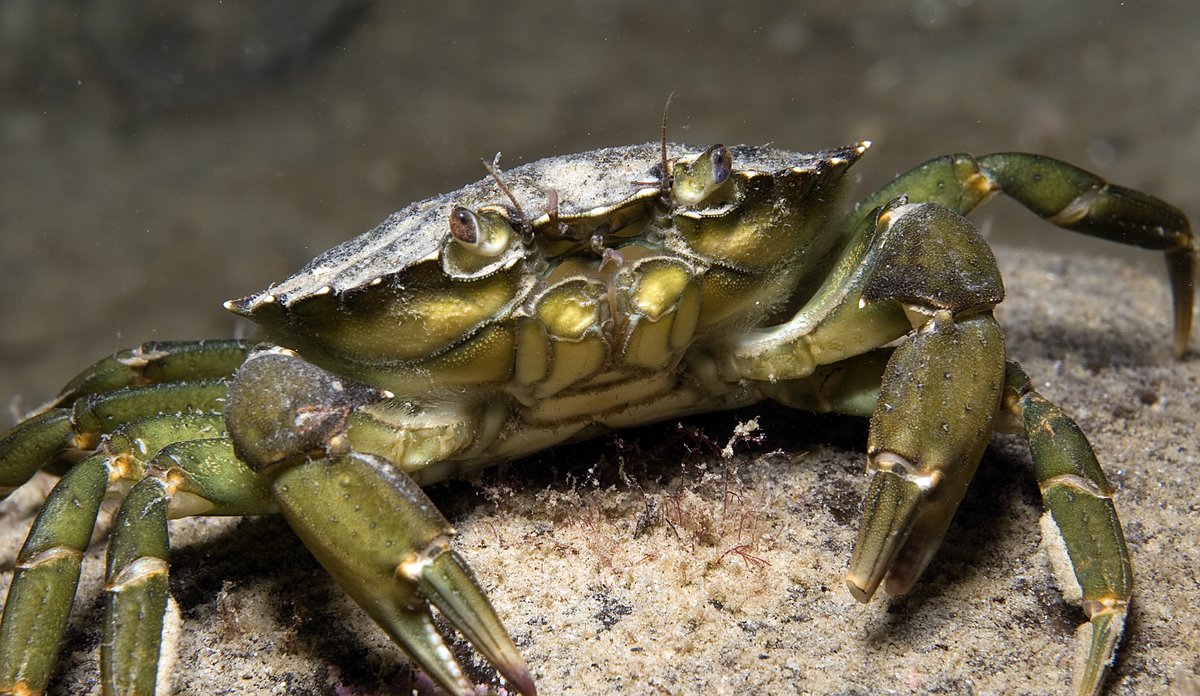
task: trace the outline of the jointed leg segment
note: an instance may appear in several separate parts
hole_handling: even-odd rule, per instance
[[[821,368],[809,378],[769,385],[772,398],[799,408],[863,415],[873,412],[868,470],[874,472],[847,581],[853,596],[866,602],[886,576],[889,594],[905,593],[928,558],[920,552],[935,550],[940,521],[947,524],[954,510],[936,502],[948,482],[964,486],[979,457],[974,447],[980,444],[964,425],[973,423],[982,429],[986,420],[967,413],[993,406],[995,419],[983,432],[1006,432],[1026,437],[1046,510],[1041,526],[1052,553],[1051,562],[1070,599],[1079,602],[1092,630],[1084,664],[1075,670],[1075,693],[1087,696],[1098,693],[1121,636],[1132,592],[1132,569],[1110,487],[1081,429],[1057,406],[1038,394],[1021,368],[1011,361],[1004,363],[1002,392],[996,399],[994,377],[978,382],[982,364],[996,365],[963,335],[988,333],[982,327],[945,329],[945,319],[934,318],[923,339],[921,332],[896,349],[882,349],[839,364]],[[983,397],[956,393],[950,383],[968,391],[982,389]]]
[[[251,356],[230,388],[225,420],[240,427],[233,430],[239,456],[265,476],[285,518],[325,568],[351,596],[448,693],[466,695],[474,691],[433,625],[430,603],[478,649],[521,694],[536,694],[531,675],[483,592],[461,558],[449,546],[456,533],[416,483],[400,467],[378,455],[355,450],[355,438],[350,426],[353,409],[379,399],[380,394],[353,386],[285,351],[269,351]],[[284,428],[301,417],[313,422],[306,429]],[[368,429],[367,442],[378,443],[378,429]],[[433,430],[431,438],[444,435]]]
[[[1071,164],[1047,157],[1023,153],[997,153],[976,158],[963,153],[934,158],[901,175],[857,205],[854,212],[842,223],[845,228],[864,215],[898,197],[905,196],[912,202],[933,202],[965,215],[996,193],[1003,193],[1058,227],[1166,254],[1174,310],[1174,351],[1177,358],[1185,352],[1193,314],[1197,257],[1197,245],[1186,216],[1177,208],[1148,194],[1113,184]]]
[[[858,600],[867,602],[886,575],[889,594],[907,593],[932,559],[968,486],[992,432],[992,422],[999,405],[1003,376],[1003,337],[990,312],[957,318],[942,311],[894,351],[884,374],[880,394],[872,419],[868,443],[868,472],[872,473],[871,486],[864,503],[864,516],[847,577],[847,585]]]
[[[886,577],[888,593],[905,593],[928,563],[948,525],[994,428],[1018,432],[1027,437],[1046,509],[1044,533],[1061,546],[1093,633],[1087,657],[1077,676],[1077,694],[1097,694],[1120,637],[1131,593],[1130,563],[1109,486],[1083,434],[1069,417],[1034,391],[1020,368],[1004,361],[1003,338],[989,310],[1004,294],[991,255],[958,218],[1000,190],[1056,225],[1166,253],[1175,308],[1175,352],[1182,355],[1190,329],[1195,268],[1195,242],[1186,218],[1172,206],[1139,192],[1112,185],[1071,165],[1038,156],[1010,153],[977,158],[959,154],[933,160],[901,176],[868,199],[840,225],[847,239],[842,259],[809,304],[777,332],[763,331],[733,351],[738,374],[763,381],[762,391],[796,407],[862,414],[872,395],[868,377],[848,378],[847,370],[878,376],[880,356],[888,355],[874,403],[867,468],[874,474],[847,580],[852,595],[866,602]],[[916,329],[898,345],[848,357],[837,353],[846,344],[869,350],[883,342],[839,341],[841,335],[861,337],[864,325],[899,332],[886,308],[900,309]]]
[[[361,385],[345,383],[291,355],[268,352],[247,360],[243,346],[212,342],[213,356],[197,344],[181,344],[153,358],[155,379],[166,374],[178,380],[186,362],[205,378],[146,385],[147,366],[127,356],[104,360],[77,378],[56,403],[0,441],[0,481],[16,488],[48,461],[81,457],[52,490],[20,555],[0,627],[0,693],[41,694],[46,688],[78,583],[80,567],[104,496],[127,491],[110,537],[101,664],[105,693],[154,693],[168,593],[167,519],[197,514],[256,515],[283,511],[306,543],[361,605],[451,694],[475,693],[431,623],[431,603],[474,644],[522,694],[536,694],[529,672],[469,570],[448,544],[455,532],[404,470],[372,451],[392,452],[399,441],[410,459],[463,448],[462,426],[419,422],[406,431],[403,412],[392,408],[387,423],[352,410],[386,396]],[[243,368],[237,376],[226,374],[231,353],[242,351]],[[222,407],[243,411],[224,417]],[[226,435],[226,422],[240,426]]]
[[[1132,569],[1122,530],[1113,501],[1113,492],[1088,442],[1079,427],[1058,407],[1033,390],[1029,379],[1018,365],[1010,362],[1007,367],[1004,408],[1014,416],[1029,442],[1046,512],[1042,532],[1059,546],[1055,553],[1065,553],[1072,577],[1059,579],[1069,588],[1077,588],[1081,605],[1091,624],[1091,641],[1085,668],[1076,673],[1077,694],[1099,693],[1106,667],[1111,663],[1122,632],[1132,587]]]

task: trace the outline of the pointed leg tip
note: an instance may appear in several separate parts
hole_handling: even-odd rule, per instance
[[[1174,358],[1178,360],[1182,360],[1188,349],[1188,336],[1186,332],[1182,334],[1176,334],[1175,339],[1173,353]]]
[[[1114,660],[1117,646],[1123,633],[1124,622],[1127,611],[1126,605],[1122,602],[1092,615],[1089,623],[1091,635],[1085,663],[1081,671],[1075,691],[1078,696],[1095,696],[1100,693],[1109,668]]]
[[[523,696],[536,696],[537,690],[530,672],[524,661],[514,649],[502,655],[485,655],[510,686]]]
[[[1174,311],[1174,354],[1177,359],[1182,357],[1186,351],[1193,319],[1198,257],[1195,246],[1195,240],[1190,238],[1187,246],[1167,252],[1166,257]]]
[[[519,670],[514,671],[510,674],[504,673],[505,677],[508,681],[518,692],[524,696],[537,696],[537,690],[531,675],[525,665],[522,663]]]
[[[1175,319],[1173,352],[1176,359],[1182,359],[1188,348],[1189,341],[1192,325],[1192,314],[1193,310],[1192,303],[1188,302],[1185,307],[1180,309]]]
[[[489,634],[490,642],[485,642],[468,639],[500,673],[509,684],[524,696],[535,696],[537,692],[530,671],[506,632],[501,627],[498,633]]]
[[[877,587],[865,582],[855,574],[848,574],[845,579],[847,587],[851,595],[859,602],[865,604],[870,601]]]
[[[537,693],[531,675],[517,648],[496,614],[485,594],[464,562],[454,551],[448,549],[438,555],[421,573],[419,592],[439,609],[448,622],[461,632],[467,639],[501,674],[512,686],[525,696]]]
[[[524,696],[536,696],[537,690],[530,671],[520,656],[514,651],[510,654],[502,656],[491,654],[484,654],[514,690]]]

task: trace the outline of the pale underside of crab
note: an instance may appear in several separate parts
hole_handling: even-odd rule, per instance
[[[535,694],[534,679],[470,571],[453,548],[454,531],[419,487],[606,431],[771,399],[796,408],[870,417],[867,469],[872,478],[846,580],[853,597],[868,602],[881,585],[892,595],[909,591],[935,554],[993,432],[1016,433],[1028,440],[1052,535],[1064,546],[1092,633],[1075,681],[1078,694],[1098,693],[1120,637],[1132,590],[1131,569],[1110,486],[1079,427],[1059,408],[1038,394],[1020,368],[1006,358],[1003,334],[992,313],[1005,291],[990,248],[964,216],[996,192],[1003,193],[1060,227],[1165,253],[1174,297],[1176,355],[1187,348],[1194,291],[1195,245],[1188,221],[1175,207],[1053,159],[1020,153],[936,158],[908,171],[843,214],[837,209],[844,173],[868,148],[861,145],[801,154],[763,147],[647,145],[614,148],[534,162],[398,211],[374,229],[321,255],[290,279],[226,306],[260,325],[259,339],[147,344],[99,362],[71,381],[59,396],[0,439],[0,488],[7,496],[43,466],[61,474],[21,551],[0,627],[0,692],[41,694],[49,680],[101,501],[112,494],[124,497],[109,539],[101,670],[105,693],[155,693],[168,593],[167,519],[198,515],[282,514],[323,566],[432,679],[453,694],[474,692],[431,620],[432,605],[522,694]]]

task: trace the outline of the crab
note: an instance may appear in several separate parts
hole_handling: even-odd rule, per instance
[[[550,158],[492,175],[463,189],[407,206],[373,229],[324,253],[283,282],[225,306],[260,327],[256,339],[147,343],[96,362],[0,440],[0,491],[6,496],[44,467],[59,475],[20,552],[0,626],[0,693],[41,694],[47,688],[101,503],[108,495],[122,498],[109,538],[100,667],[105,694],[148,694],[163,689],[159,660],[168,594],[168,519],[197,515],[280,515],[355,602],[447,693],[475,693],[433,622],[432,606],[490,662],[513,690],[536,694],[532,675],[453,542],[456,533],[421,487],[614,429],[773,400],[794,408],[870,417],[866,468],[871,478],[845,583],[856,600],[908,592],[933,558],[993,433],[1014,433],[1027,439],[1050,525],[1069,558],[1091,633],[1074,687],[1079,694],[1098,694],[1119,641],[1132,591],[1131,567],[1110,487],[1083,433],[1064,411],[1038,394],[1018,364],[1006,359],[1003,333],[992,312],[1005,293],[992,251],[964,216],[997,192],[1006,194],[1057,226],[1165,253],[1173,296],[1176,356],[1189,345],[1197,246],[1185,216],[1171,205],[1054,159],[1022,153],[944,156],[916,166],[842,213],[837,206],[846,172],[867,150],[869,142],[807,154],[766,147],[673,145],[663,141]]]

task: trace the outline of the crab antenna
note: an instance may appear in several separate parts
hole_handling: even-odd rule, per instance
[[[662,170],[662,188],[664,192],[669,188],[668,157],[667,152],[667,127],[669,108],[674,96],[674,90],[668,96],[662,114],[660,143],[661,145]]]
[[[481,162],[485,168],[503,191],[509,198],[521,219],[522,227],[529,228],[529,221],[528,217],[512,191],[505,183],[500,176],[499,161],[501,156],[501,152],[497,152],[492,162],[489,163],[481,157]]]

